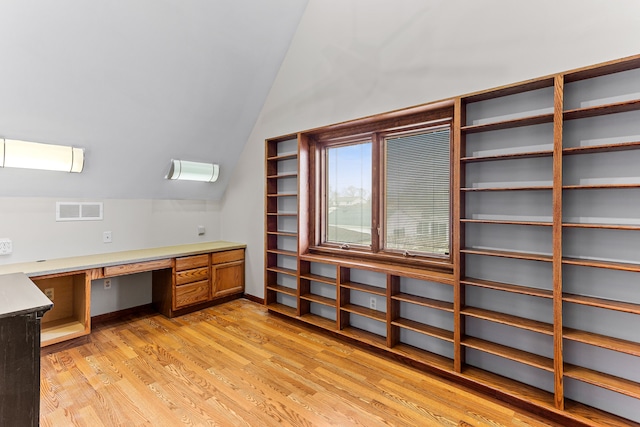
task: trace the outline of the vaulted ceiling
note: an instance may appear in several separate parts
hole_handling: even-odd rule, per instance
[[[52,2],[37,0],[3,0],[0,5],[0,137],[85,147],[85,170],[80,174],[0,168],[0,196],[59,197],[91,198],[220,199],[277,73],[308,0],[59,0]],[[171,158],[220,163],[220,178],[215,184],[164,180]]]

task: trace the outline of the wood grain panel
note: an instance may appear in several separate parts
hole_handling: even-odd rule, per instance
[[[172,268],[173,264],[173,258],[165,259],[136,263],[126,264],[104,267],[104,277],[110,277],[122,275],[131,274],[156,270],[166,268]]]
[[[206,301],[209,299],[209,281],[202,281],[180,286],[175,289],[175,309],[181,308],[196,303]]]
[[[200,255],[186,257],[176,258],[176,271],[180,271],[202,267],[207,267],[209,264],[209,254],[204,254]]]
[[[209,279],[209,267],[202,267],[189,270],[180,271],[176,273],[176,286],[180,286],[185,284]]]
[[[244,260],[244,249],[238,249],[236,250],[227,251],[215,253],[211,253],[211,264],[217,264],[235,261]]]

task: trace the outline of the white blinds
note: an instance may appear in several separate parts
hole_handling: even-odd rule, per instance
[[[450,201],[450,129],[439,129],[433,131],[387,139],[385,148],[386,170],[385,215],[385,238],[384,247],[388,249],[444,255],[449,253]]]

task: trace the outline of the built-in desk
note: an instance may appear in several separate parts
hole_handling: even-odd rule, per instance
[[[53,295],[54,307],[42,318],[42,345],[45,346],[90,334],[90,324],[91,280],[143,272],[152,271],[153,304],[158,311],[170,318],[214,304],[221,299],[242,295],[244,291],[244,252],[246,245],[223,241],[211,242],[172,246],[56,259],[34,262],[11,264],[0,266],[0,276],[9,275],[26,276],[45,294]],[[20,287],[23,282],[16,279],[15,286]],[[3,304],[0,300],[0,311]]]

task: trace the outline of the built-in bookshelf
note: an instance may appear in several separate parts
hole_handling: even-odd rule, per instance
[[[265,149],[266,153],[266,181],[265,204],[266,208],[265,223],[265,301],[269,306],[271,310],[277,311],[290,315],[298,315],[298,242],[297,235],[298,213],[298,144],[296,135],[291,135],[266,141]]]
[[[315,180],[302,165],[321,160],[309,157],[309,141],[319,129],[267,141],[266,251],[265,302],[269,310],[327,330],[493,394],[562,422],[589,425],[640,425],[640,373],[636,368],[640,361],[640,165],[640,55],[440,101],[453,104],[452,149],[452,270],[372,261],[308,252],[313,212],[308,212],[309,194]],[[381,120],[402,122],[402,110],[381,115]],[[326,127],[337,136],[344,136],[345,123]],[[299,177],[296,189],[279,181]],[[369,117],[353,123],[365,127],[377,118]],[[296,209],[285,208],[285,198],[296,200]],[[291,159],[296,167],[279,164]]]

